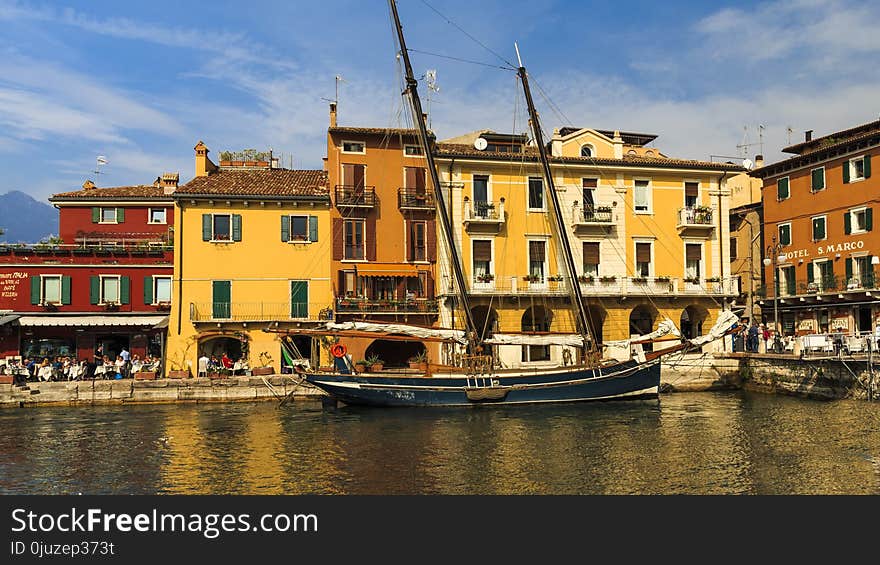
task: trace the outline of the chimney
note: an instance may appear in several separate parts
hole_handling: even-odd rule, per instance
[[[615,130],[613,136],[614,155],[616,159],[623,159],[623,140],[620,134],[619,130]]]
[[[175,191],[178,186],[179,182],[179,173],[167,173],[163,173],[160,179],[162,188],[165,195],[171,195]]]
[[[809,142],[812,140],[812,136],[813,130],[808,130],[806,131],[805,132],[805,142]]]
[[[760,168],[764,166],[764,156],[760,154],[759,154],[755,156],[755,166],[756,168]]]
[[[217,166],[212,162],[208,156],[209,150],[205,144],[200,140],[194,148],[195,152],[195,176],[200,177],[207,176],[211,173],[217,170]]]
[[[562,155],[562,138],[559,128],[555,128],[551,140],[551,156],[557,157]]]
[[[337,103],[333,102],[330,105],[330,127],[333,128],[337,127]]]
[[[96,188],[96,186],[91,180],[87,180],[83,183],[82,187],[84,190],[88,190]]]

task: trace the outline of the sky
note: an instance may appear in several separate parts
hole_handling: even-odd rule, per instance
[[[163,172],[179,172],[183,183],[194,176],[194,145],[203,139],[216,162],[221,150],[272,149],[286,167],[321,168],[326,149],[329,101],[338,96],[340,126],[409,127],[413,122],[400,97],[402,72],[386,0],[199,2],[153,0],[149,2],[0,1],[0,194],[17,189],[43,201],[54,193],[78,189],[87,178],[104,187],[150,183]],[[762,152],[769,163],[784,158],[780,148],[803,140],[806,129],[817,137],[878,119],[880,112],[880,77],[876,65],[880,51],[880,1],[816,0],[749,2],[666,1],[592,2],[580,0],[398,0],[399,10],[416,75],[436,69],[436,92],[420,79],[419,91],[439,140],[479,129],[521,133],[527,129],[523,96],[514,72],[503,67],[516,62],[515,41],[530,75],[544,131],[567,125],[658,134],[652,145],[671,157],[707,160],[733,160]],[[98,155],[106,157],[107,165],[96,165]]]

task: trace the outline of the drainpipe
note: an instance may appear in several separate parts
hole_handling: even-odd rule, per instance
[[[178,312],[177,335],[181,335],[182,327],[182,280],[183,258],[183,248],[182,244],[183,238],[183,218],[184,206],[181,202],[179,218],[176,219],[178,229],[175,230],[175,236],[181,243],[177,246],[178,264],[178,295],[177,306]]]

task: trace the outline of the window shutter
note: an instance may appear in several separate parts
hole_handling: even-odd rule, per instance
[[[844,213],[844,228],[845,234],[851,234],[852,229],[851,226],[851,215],[849,211],[848,211]]]
[[[31,289],[31,305],[37,305],[40,303],[41,295],[41,275],[31,275],[30,279]]]
[[[213,233],[212,224],[212,214],[202,214],[202,226],[203,230],[202,237],[203,241],[211,241]]]
[[[868,207],[866,210],[866,231],[871,231],[872,229],[872,208]]]
[[[344,233],[343,218],[333,218],[332,223],[332,258],[337,261],[342,260],[344,256]]]
[[[342,164],[342,185],[350,187],[354,186],[354,180],[353,176],[354,166],[351,164]]]
[[[405,167],[405,187],[408,189],[413,189],[417,188],[417,169],[413,167]]]
[[[542,262],[546,259],[544,241],[529,241],[529,261],[535,261]]]
[[[871,174],[871,155],[865,155],[863,160],[864,178],[866,179],[870,178]]]
[[[783,200],[789,197],[789,178],[782,178],[777,181],[777,196],[778,200]]]
[[[636,263],[650,263],[650,243],[636,243]]]
[[[309,216],[309,238],[310,242],[318,242],[318,216]]]
[[[100,217],[101,213],[99,207],[92,207],[92,223],[99,223],[100,221]]]
[[[428,272],[426,279],[426,287],[424,291],[429,299],[434,297],[434,280],[432,274]]]
[[[685,196],[694,197],[698,197],[699,195],[698,183],[694,182],[685,182]]]
[[[100,276],[90,276],[90,303],[94,305],[98,304],[100,300]]]
[[[810,284],[814,282],[814,263],[810,261],[807,265],[807,283]]]
[[[819,168],[812,170],[812,190],[816,191],[824,189],[824,169]]]
[[[64,305],[69,305],[71,302],[71,276],[62,276],[61,283],[61,303]]]
[[[852,277],[853,273],[853,265],[852,258],[847,258],[845,261],[845,271],[846,282],[847,284]]]
[[[376,261],[376,220],[375,215],[371,214],[366,218],[365,225],[365,231],[366,259],[369,261]]]
[[[290,241],[290,217],[287,215],[281,215],[281,241],[286,242]]]
[[[491,242],[482,240],[473,242],[473,261],[491,261]]]
[[[430,220],[426,222],[425,235],[426,257],[429,262],[435,262],[437,259],[437,253],[436,220]]]
[[[125,209],[123,208],[116,208],[116,219],[117,223],[124,223],[125,215]]]
[[[844,161],[842,165],[843,183],[846,184],[850,182],[850,161]]]
[[[582,181],[582,187],[585,188],[597,188],[598,184],[598,179],[594,178],[583,178]]]
[[[414,231],[414,223],[410,220],[404,220],[405,226],[406,241],[405,248],[405,261],[414,261],[415,232]]]
[[[698,261],[702,259],[701,246],[698,244],[686,244],[686,259],[690,261]]]
[[[600,244],[597,242],[583,242],[583,263],[586,265],[598,265],[600,262]]]
[[[144,276],[144,282],[143,301],[144,305],[149,305],[153,303],[153,276]]]
[[[233,241],[238,242],[242,241],[242,218],[240,214],[232,214],[232,237]]]
[[[120,279],[120,304],[130,304],[130,278],[127,276],[121,276]]]

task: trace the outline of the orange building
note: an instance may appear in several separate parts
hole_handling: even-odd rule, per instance
[[[880,262],[880,233],[873,229],[873,211],[880,197],[880,181],[871,174],[872,158],[880,153],[880,120],[813,139],[811,130],[805,133],[805,141],[782,149],[794,157],[756,169],[751,175],[763,179],[765,276],[769,289],[762,308],[768,321],[773,319],[774,301],[784,335],[799,335],[840,331],[847,334],[872,331],[876,321],[880,321],[880,301],[876,294],[875,268]]]
[[[416,130],[338,126],[336,104],[331,104],[325,167],[328,175],[332,201],[331,215],[333,244],[330,281],[334,285],[336,321],[378,321],[430,327],[436,324],[439,309],[434,293],[436,250],[435,204],[424,152]],[[422,343],[364,339],[345,341],[355,361],[377,355],[389,367],[405,367],[409,359],[425,352],[433,362],[438,358]]]

